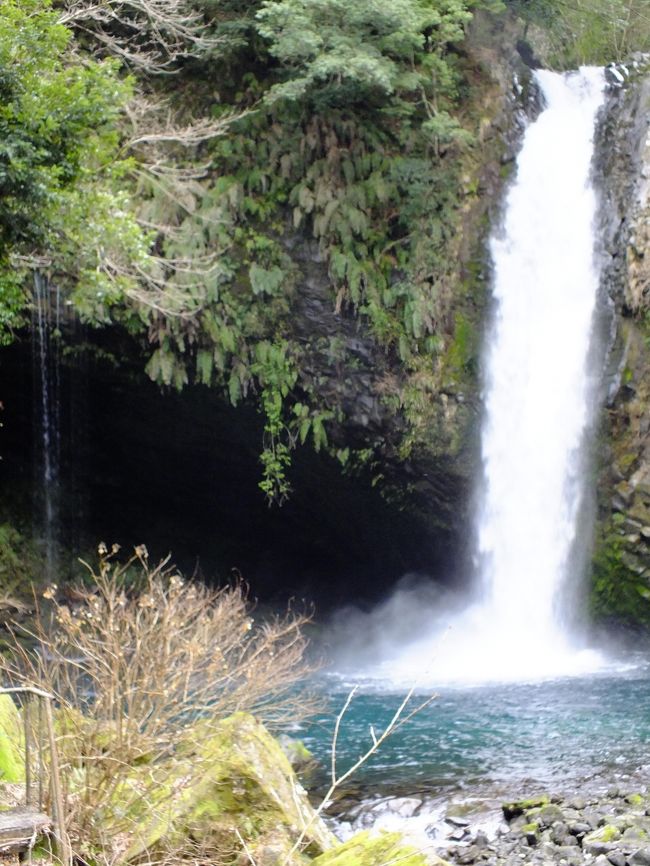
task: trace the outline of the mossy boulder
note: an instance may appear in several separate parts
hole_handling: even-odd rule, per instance
[[[110,808],[101,818],[107,831],[127,832],[130,840],[124,860],[137,860],[151,850],[180,848],[187,839],[227,851],[242,839],[256,863],[263,866],[300,861],[302,852],[316,857],[335,844],[335,839],[310,804],[279,744],[261,724],[248,714],[238,713],[222,721],[197,723],[184,732],[174,757],[158,765],[134,768],[130,777],[118,786]]]
[[[520,829],[523,836],[524,835],[530,846],[531,845],[536,845],[539,840],[540,825],[535,821],[523,825]]]
[[[625,801],[629,804],[635,806],[641,806],[645,803],[644,798],[641,794],[637,793],[628,794],[625,798]]]
[[[278,742],[282,750],[287,757],[292,767],[298,771],[302,771],[316,767],[317,763],[311,751],[307,748],[302,740],[290,737],[285,734],[278,736]]]
[[[548,795],[540,795],[540,796],[522,800],[505,803],[502,804],[502,809],[505,817],[508,821],[527,812],[527,817],[531,818],[535,817],[533,813],[530,813],[530,810],[547,806],[550,802]]]
[[[25,781],[25,775],[24,752],[23,748],[24,740],[23,726],[20,714],[13,700],[9,694],[0,694],[0,782],[9,782],[13,783]]]
[[[547,804],[538,808],[535,820],[543,827],[549,828],[556,822],[564,820],[564,812],[557,804]]]
[[[618,841],[621,837],[621,830],[612,824],[606,824],[600,827],[588,834],[583,838],[583,850],[593,853],[601,853],[601,849],[602,845]]]
[[[406,843],[399,833],[385,832],[375,835],[367,831],[356,835],[351,839],[330,849],[314,859],[309,866],[383,866],[387,864],[398,863],[403,866],[447,866],[446,862],[435,855],[425,855],[414,847]]]

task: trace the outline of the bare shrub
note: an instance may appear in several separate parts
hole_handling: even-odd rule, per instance
[[[204,56],[218,47],[222,40],[210,33],[200,12],[187,0],[63,0],[59,22],[87,34],[92,38],[96,52],[117,56],[131,68],[143,70],[150,74],[159,74],[174,71],[180,59]]]
[[[176,745],[193,722],[209,723],[239,711],[248,711],[272,727],[307,716],[315,706],[297,685],[311,671],[305,660],[304,615],[290,612],[255,623],[242,584],[214,590],[186,581],[166,560],[150,567],[145,547],[139,547],[127,562],[119,564],[101,545],[99,569],[90,571],[90,583],[69,592],[67,602],[53,597],[51,614],[38,613],[30,644],[16,638],[8,655],[0,659],[3,678],[14,684],[36,683],[54,694],[60,704],[58,744],[69,812],[69,831],[77,852],[86,857],[103,850],[105,862],[118,862],[129,844],[129,818],[118,826],[104,823],[117,799],[124,816],[140,813],[143,802],[152,810],[165,810],[164,797],[177,796],[178,790],[165,794],[158,768],[173,756]],[[189,852],[181,849],[169,853],[172,863],[184,859]],[[200,777],[202,767],[196,767],[191,775]],[[134,776],[134,766],[144,768]]]

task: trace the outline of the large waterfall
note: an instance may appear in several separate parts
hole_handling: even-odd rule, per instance
[[[594,251],[596,197],[590,181],[593,131],[604,83],[601,69],[587,69],[565,76],[543,71],[537,77],[546,101],[546,109],[528,130],[517,166],[517,178],[508,196],[503,231],[492,240],[493,290],[497,306],[487,357],[486,412],[482,443],[486,487],[478,524],[484,613],[504,646],[524,648],[531,667],[542,668],[568,651],[564,602],[570,551],[574,541],[582,490],[580,449],[588,419],[589,402],[587,361],[599,280]]]
[[[585,463],[583,453],[593,391],[588,364],[599,281],[595,235],[597,200],[591,181],[594,128],[604,89],[603,70],[588,68],[566,74],[541,71],[535,74],[546,106],[526,131],[513,180],[505,204],[503,222],[491,240],[494,312],[487,336],[484,377],[485,406],[482,439],[483,474],[476,517],[477,559],[474,595],[453,612],[433,599],[427,635],[417,639],[396,627],[390,640],[391,621],[422,622],[422,596],[405,594],[381,613],[385,640],[370,665],[372,675],[404,681],[520,679],[580,673],[600,665],[599,655],[578,648],[567,623],[576,536],[584,490]]]

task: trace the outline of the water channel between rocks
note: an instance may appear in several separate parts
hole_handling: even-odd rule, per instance
[[[650,665],[645,659],[627,659],[616,673],[525,683],[510,683],[440,688],[434,701],[393,734],[342,789],[331,813],[343,835],[368,827],[402,830],[420,847],[425,842],[437,850],[449,846],[470,847],[477,833],[503,846],[512,834],[504,823],[502,802],[545,795],[566,805],[578,797],[590,803],[624,812],[629,808],[624,798],[645,792],[650,768]],[[363,684],[344,716],[337,745],[337,765],[341,773],[371,745],[370,725],[378,733],[385,728],[403,698],[403,694],[379,690],[377,682]],[[333,717],[342,707],[352,684],[336,676],[323,679],[330,710],[299,733],[320,763],[323,776],[331,761]],[[413,696],[414,706],[423,699],[422,693]]]

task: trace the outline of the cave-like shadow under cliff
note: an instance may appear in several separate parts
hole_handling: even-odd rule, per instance
[[[65,548],[65,562],[80,554],[88,555],[98,542],[118,543],[125,549],[144,542],[154,559],[170,553],[185,573],[196,573],[208,581],[222,581],[239,574],[250,586],[252,595],[263,601],[282,603],[292,597],[313,602],[321,612],[346,603],[361,603],[383,597],[406,572],[424,572],[444,581],[453,579],[456,555],[452,538],[436,532],[421,514],[398,509],[383,498],[367,476],[344,477],[336,460],[303,447],[296,450],[291,471],[292,497],[281,507],[267,505],[259,487],[262,419],[252,406],[229,407],[214,390],[199,386],[164,392],[145,377],[138,361],[126,354],[119,362],[115,344],[106,352],[95,337],[91,352],[77,347],[61,357],[57,386],[59,458],[57,531]],[[4,418],[0,448],[4,515],[38,525],[39,490],[42,486],[42,434],[38,427],[40,401],[38,370],[28,335],[3,352],[1,360]]]

